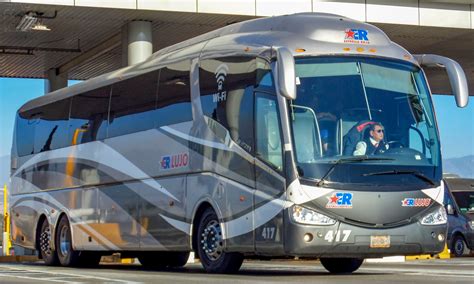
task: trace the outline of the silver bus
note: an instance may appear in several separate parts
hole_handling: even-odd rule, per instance
[[[179,267],[185,265],[191,250],[196,253],[207,272],[230,273],[238,271],[244,258],[316,257],[331,273],[347,273],[358,270],[364,259],[395,255],[434,254],[443,250],[447,230],[439,137],[429,88],[421,66],[442,66],[446,68],[459,107],[467,104],[467,85],[464,73],[455,61],[435,55],[414,56],[392,41],[379,29],[371,25],[335,15],[306,13],[253,20],[231,25],[158,51],[145,62],[109,73],[29,101],[18,110],[12,149],[11,197],[12,237],[15,244],[37,250],[46,264],[69,266],[97,264],[102,255],[118,252],[124,257],[137,257],[145,267]]]

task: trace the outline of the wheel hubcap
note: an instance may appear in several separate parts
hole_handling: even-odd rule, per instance
[[[59,247],[61,255],[66,256],[69,254],[70,243],[69,234],[69,228],[65,226],[61,228],[59,239]]]
[[[46,226],[48,227],[44,230],[42,232],[40,236],[40,248],[43,253],[48,256],[52,255],[51,254],[50,239],[51,241],[51,232],[49,226]]]
[[[216,220],[212,220],[212,221],[208,223],[201,235],[201,245],[202,249],[206,254],[209,259],[213,261],[218,260],[221,256],[223,252],[223,244],[222,233],[221,228],[219,224]]]
[[[463,245],[462,241],[457,241],[455,245],[455,249],[458,254],[461,254],[463,251]]]

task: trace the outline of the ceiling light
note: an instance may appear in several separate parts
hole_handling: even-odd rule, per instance
[[[38,21],[31,29],[31,30],[40,31],[51,31],[51,29],[49,28],[40,21]]]
[[[37,16],[35,12],[27,12],[22,18],[20,22],[16,27],[16,30],[21,31],[28,31],[32,29],[36,24],[38,22],[38,18],[35,16]]]
[[[16,28],[17,31],[22,31],[22,32],[34,30],[35,31],[50,31],[51,29],[46,26],[43,22],[43,19],[55,19],[57,15],[57,11],[54,12],[54,15],[50,16],[46,16],[43,12],[41,12],[30,11],[25,13]]]

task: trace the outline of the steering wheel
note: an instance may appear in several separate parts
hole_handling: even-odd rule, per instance
[[[402,142],[398,140],[393,140],[386,143],[389,145],[389,149],[404,148],[404,146]]]
[[[425,159],[425,155],[421,152],[417,150],[410,148],[398,147],[400,148],[390,148],[384,153],[389,155],[406,156],[411,156],[418,160],[420,160]]]

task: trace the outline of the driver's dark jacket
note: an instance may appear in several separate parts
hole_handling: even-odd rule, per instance
[[[383,140],[379,142],[377,147],[374,146],[371,141],[370,138],[363,139],[367,146],[365,155],[376,155],[385,153],[385,151],[389,148],[387,142],[386,144]]]

